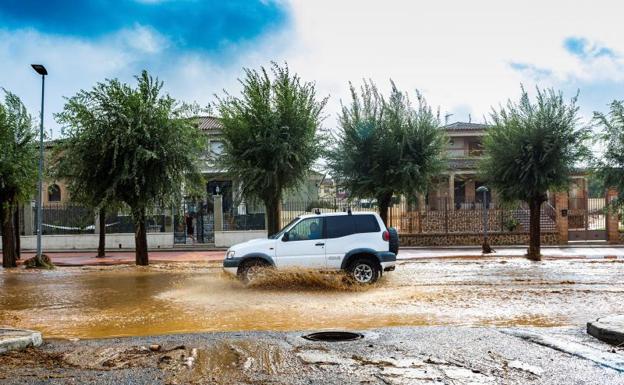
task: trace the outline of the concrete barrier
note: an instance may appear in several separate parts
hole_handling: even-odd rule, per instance
[[[43,250],[83,250],[96,249],[99,241],[99,234],[75,234],[73,235],[46,235],[42,236],[42,246]],[[106,248],[110,250],[118,248],[135,248],[134,233],[112,233],[106,235]],[[169,248],[173,248],[173,233],[169,232],[160,232],[156,233],[147,233],[147,241],[149,249]],[[22,250],[34,250],[36,247],[36,236],[22,236],[20,239]]]
[[[23,329],[0,328],[0,354],[13,350],[23,350],[30,346],[40,346],[42,343],[42,336],[40,332]]]
[[[620,345],[624,344],[624,314],[614,315],[603,317],[587,323],[587,333],[605,342],[615,345]]]
[[[215,231],[214,236],[215,243],[215,247],[229,247],[236,244],[250,240],[260,238],[267,238],[267,230],[249,230],[247,231]]]

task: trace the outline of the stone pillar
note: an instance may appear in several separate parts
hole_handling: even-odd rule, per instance
[[[455,208],[455,200],[454,193],[455,185],[454,180],[455,176],[454,173],[450,173],[449,175],[449,179],[448,200],[448,206],[449,210],[454,210]]]
[[[619,234],[619,215],[618,210],[614,211],[608,206],[617,198],[618,194],[617,190],[613,188],[609,188],[606,193],[606,202],[607,209],[606,214],[606,218],[607,240],[609,244],[615,244],[620,243]]]
[[[556,192],[555,195],[556,226],[559,237],[559,243],[563,245],[568,244],[568,218],[567,214],[568,208],[568,192]]]
[[[465,187],[465,201],[468,203],[474,203],[475,201],[475,197],[476,193],[475,188],[475,181],[471,179],[472,180],[467,180],[464,185]]]
[[[174,215],[175,211],[173,207],[170,209],[165,209],[163,213],[165,217],[164,228],[165,226],[165,232],[174,232]]]
[[[34,235],[34,211],[33,202],[28,202],[23,205],[22,219],[24,224],[24,235],[28,236],[29,235]]]
[[[223,231],[223,220],[222,195],[215,195],[213,196],[214,208],[214,231]]]
[[[426,203],[425,194],[423,193],[419,193],[418,196],[418,211],[420,212],[424,212],[426,209]]]

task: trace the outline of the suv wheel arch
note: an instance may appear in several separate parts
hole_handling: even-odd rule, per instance
[[[345,256],[342,262],[341,267],[342,270],[346,270],[355,259],[361,257],[371,258],[370,259],[378,264],[381,269],[381,262],[375,250],[366,248],[361,248],[359,249],[355,249],[348,252]]]
[[[250,261],[259,261],[268,264],[269,266],[274,267],[275,265],[273,258],[268,255],[261,253],[250,253],[252,254],[247,254],[240,258],[238,266],[238,272],[240,273],[241,269],[241,265],[242,266]]]

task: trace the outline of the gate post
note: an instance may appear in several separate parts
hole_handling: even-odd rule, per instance
[[[609,207],[612,202],[617,198],[618,194],[617,190],[614,188],[609,188],[606,193],[606,199],[605,203],[606,213],[606,220],[607,240],[609,244],[615,244],[620,243],[619,234],[619,215],[618,210],[614,211]]]
[[[555,192],[555,221],[559,240],[559,244],[563,245],[567,244],[569,239],[568,226],[568,192],[567,191],[563,192]]]
[[[28,236],[34,234],[34,213],[33,206],[32,202],[25,202],[22,207],[23,212],[22,214],[22,218],[24,225],[24,235]]]
[[[215,195],[213,196],[214,208],[214,231],[223,231],[223,212],[222,199],[222,195]]]

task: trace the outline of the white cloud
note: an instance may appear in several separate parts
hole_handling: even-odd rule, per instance
[[[166,50],[170,45],[168,39],[150,27],[137,24],[133,28],[120,31],[111,38],[115,39],[119,39],[120,45],[126,44],[130,49],[148,54],[155,54]]]
[[[432,104],[441,106],[443,111],[465,111],[468,105],[474,119],[488,113],[491,106],[518,96],[520,81],[532,88],[535,81],[534,74],[516,71],[509,64],[513,62],[527,63],[552,71],[548,78],[537,78],[544,85],[557,85],[563,82],[584,82],[606,77],[620,81],[624,71],[603,57],[586,64],[564,50],[562,41],[571,36],[583,36],[591,40],[598,40],[608,47],[624,52],[624,41],[615,38],[624,32],[618,16],[624,10],[624,6],[610,1],[583,2],[530,0],[521,2],[478,1],[363,1],[295,0],[294,5],[296,35],[292,38],[297,41],[295,51],[286,55],[293,68],[318,81],[319,86],[333,95],[332,106],[336,109],[336,97],[347,97],[346,80],[359,82],[361,78],[372,78],[380,85],[388,87],[387,79],[393,78],[403,90],[421,89]],[[455,119],[468,119],[456,113]],[[608,95],[612,98],[623,95]]]
[[[594,109],[601,108],[614,98],[624,99],[624,65],[622,61],[624,28],[621,19],[624,3],[602,0],[591,1],[533,0],[514,2],[495,0],[382,1],[354,0],[293,0],[290,5],[293,19],[286,29],[244,44],[224,46],[218,55],[175,51],[164,36],[155,31],[140,25],[96,41],[86,41],[42,34],[32,30],[0,31],[0,84],[22,96],[34,115],[39,109],[39,81],[29,65],[34,62],[44,63],[50,72],[47,84],[46,125],[54,127],[50,113],[60,111],[64,102],[61,96],[68,96],[105,78],[116,77],[128,81],[144,67],[164,80],[166,89],[177,98],[206,104],[225,88],[235,93],[239,88],[236,78],[242,75],[241,68],[268,65],[270,60],[285,61],[306,80],[316,81],[320,96],[331,95],[327,111],[330,115],[325,125],[333,127],[340,100],[348,97],[348,80],[359,84],[362,78],[371,78],[384,90],[388,90],[390,77],[404,90],[420,89],[432,105],[441,107],[442,115],[447,112],[456,114],[450,120],[466,120],[471,113],[474,121],[489,113],[491,106],[518,97],[520,82],[531,90],[537,80],[541,86],[553,86],[564,89],[571,97],[576,88],[581,88],[580,102],[586,115]],[[568,37],[585,38],[593,47],[606,47],[620,55],[582,58],[567,52],[563,44]],[[623,88],[611,87],[603,93],[597,91],[598,84],[621,84]],[[589,102],[583,99],[583,87],[590,89]],[[526,66],[514,69],[513,62]]]

